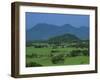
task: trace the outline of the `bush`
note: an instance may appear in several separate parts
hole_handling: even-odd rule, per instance
[[[27,54],[26,57],[33,58],[37,58],[39,56],[35,53],[31,53],[33,54]]]
[[[56,53],[60,51],[58,50],[54,49],[56,50],[51,50],[51,53]]]
[[[70,52],[70,56],[73,57],[80,56],[81,54],[81,50],[74,50]]]
[[[64,54],[58,54],[60,53],[56,54],[52,54],[51,57],[51,62],[54,64],[60,63],[64,63]]]
[[[43,66],[41,64],[34,62],[30,62],[26,64],[26,67],[32,67]]]
[[[70,55],[71,57],[70,52],[66,52],[68,53],[65,53],[65,57],[70,57]]]
[[[57,46],[53,46],[52,49],[57,49]]]
[[[26,47],[28,47],[33,46],[32,43],[26,43]]]
[[[84,56],[89,56],[89,50],[83,50],[82,53]]]
[[[71,47],[80,48],[88,48],[89,46],[89,44],[87,43],[77,43],[75,44],[70,45],[67,47]]]
[[[89,51],[87,50],[74,50],[72,51],[71,51],[69,55],[71,56],[69,57],[81,56],[89,56]]]

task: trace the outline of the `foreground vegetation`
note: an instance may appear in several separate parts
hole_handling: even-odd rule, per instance
[[[59,46],[55,44],[49,44],[41,42],[41,43],[36,42],[32,42],[30,46],[28,45],[26,48],[26,67],[30,67],[41,66],[54,66],[59,65],[57,66],[62,65],[74,65],[85,64],[89,64],[89,52],[87,44],[87,42],[82,42],[81,44],[79,43],[64,43],[64,45],[59,45]]]
[[[59,65],[57,66],[64,65],[76,65],[85,64],[89,64],[89,41],[87,40],[81,40],[75,36],[70,34],[66,34],[62,35],[50,38],[51,39],[46,40],[42,41],[44,40],[36,41],[30,41],[26,43],[26,67],[44,66],[54,66]]]

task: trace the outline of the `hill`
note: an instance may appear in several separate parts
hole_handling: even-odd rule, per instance
[[[50,42],[62,42],[60,43],[65,42],[70,42],[79,41],[80,39],[74,35],[70,34],[64,34],[62,35],[53,37],[47,40]]]
[[[49,38],[61,35],[69,33],[67,34],[73,34],[77,37],[81,39],[85,39],[84,40],[89,38],[89,28],[87,27],[83,27],[77,28],[69,24],[65,24],[61,26],[54,25],[50,24],[40,23],[36,25],[30,29],[26,31],[26,39],[27,41],[38,40],[48,40]]]

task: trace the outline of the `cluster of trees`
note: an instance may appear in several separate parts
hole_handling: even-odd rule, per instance
[[[48,40],[38,40],[30,41],[26,42],[26,46],[29,47],[31,46],[35,48],[41,48],[54,47],[55,48],[59,47],[59,46],[63,48],[64,47],[69,47],[82,48],[88,48],[89,46],[89,40],[82,40],[75,36],[76,35],[70,34],[64,34],[62,35],[61,35],[49,38]],[[70,43],[75,43],[77,44],[67,45],[68,44],[72,44]],[[41,46],[41,44],[42,44],[42,45]],[[63,45],[62,46],[62,44],[63,44]],[[52,46],[52,45],[53,45],[54,46]]]
[[[30,43],[32,42],[26,44],[27,48],[28,47],[40,48],[44,48],[48,47],[48,44],[46,43],[32,43],[34,42]]]
[[[56,50],[52,50],[50,55],[52,63],[55,64],[60,63],[64,63],[65,58],[70,57],[84,56],[89,56],[89,50],[73,50],[68,53],[63,53]]]
[[[89,43],[87,42],[82,42],[84,43],[80,42],[79,43],[73,44],[68,46],[68,47],[81,48],[89,48]]]
[[[31,62],[33,61],[26,63],[26,67],[32,67],[35,66],[33,67],[41,66],[42,66],[42,65],[36,62]]]
[[[58,50],[54,49],[55,50],[51,50],[51,55],[50,53],[51,61],[54,65],[55,64],[60,63],[64,63],[65,55],[65,54]]]
[[[33,54],[27,54],[25,55],[29,58],[37,58],[39,56],[35,53],[31,53]]]
[[[32,47],[31,46],[35,48],[46,48],[50,47],[55,48],[60,48],[58,47],[63,48],[71,47],[72,49],[72,47],[75,48],[89,48],[89,42],[83,41],[85,42],[77,42],[69,43],[65,42],[67,43],[62,42],[61,44],[61,42],[57,43],[59,42],[52,43],[54,42],[48,43],[35,43],[29,42],[25,45],[28,47]]]
[[[46,54],[42,54],[32,53],[30,54],[26,54],[27,58],[39,58],[44,57],[48,57],[50,56]]]
[[[89,56],[89,50],[73,50],[68,53],[67,52],[65,53],[55,49],[51,50],[51,53],[48,55],[38,54],[34,53],[25,55],[29,58],[38,58],[45,57],[49,57],[49,58],[53,64],[64,63],[64,61],[67,57],[71,57],[84,56]],[[34,62],[29,62],[28,64],[27,62],[27,67],[38,66],[43,66],[41,64]]]
[[[54,64],[60,63],[64,63],[64,58],[65,60],[64,55],[60,54],[59,55],[51,56],[51,62]]]
[[[32,42],[26,42],[26,46],[29,47],[33,46]]]
[[[89,56],[89,50],[72,50],[69,55],[69,57],[73,57],[80,56]]]

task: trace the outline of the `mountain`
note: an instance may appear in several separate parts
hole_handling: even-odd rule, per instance
[[[48,40],[49,38],[57,36],[62,35],[67,33],[72,34],[76,36],[81,39],[88,39],[89,37],[89,28],[87,27],[83,27],[77,28],[69,24],[65,24],[61,26],[51,25],[53,24],[50,24],[40,23],[36,25],[30,29],[26,31],[26,39],[27,41],[38,40]]]
[[[48,39],[49,42],[57,42],[55,43],[59,42],[57,43],[62,42],[69,42],[80,41],[80,39],[74,35],[70,34],[66,33],[68,34],[65,34],[53,37]]]

